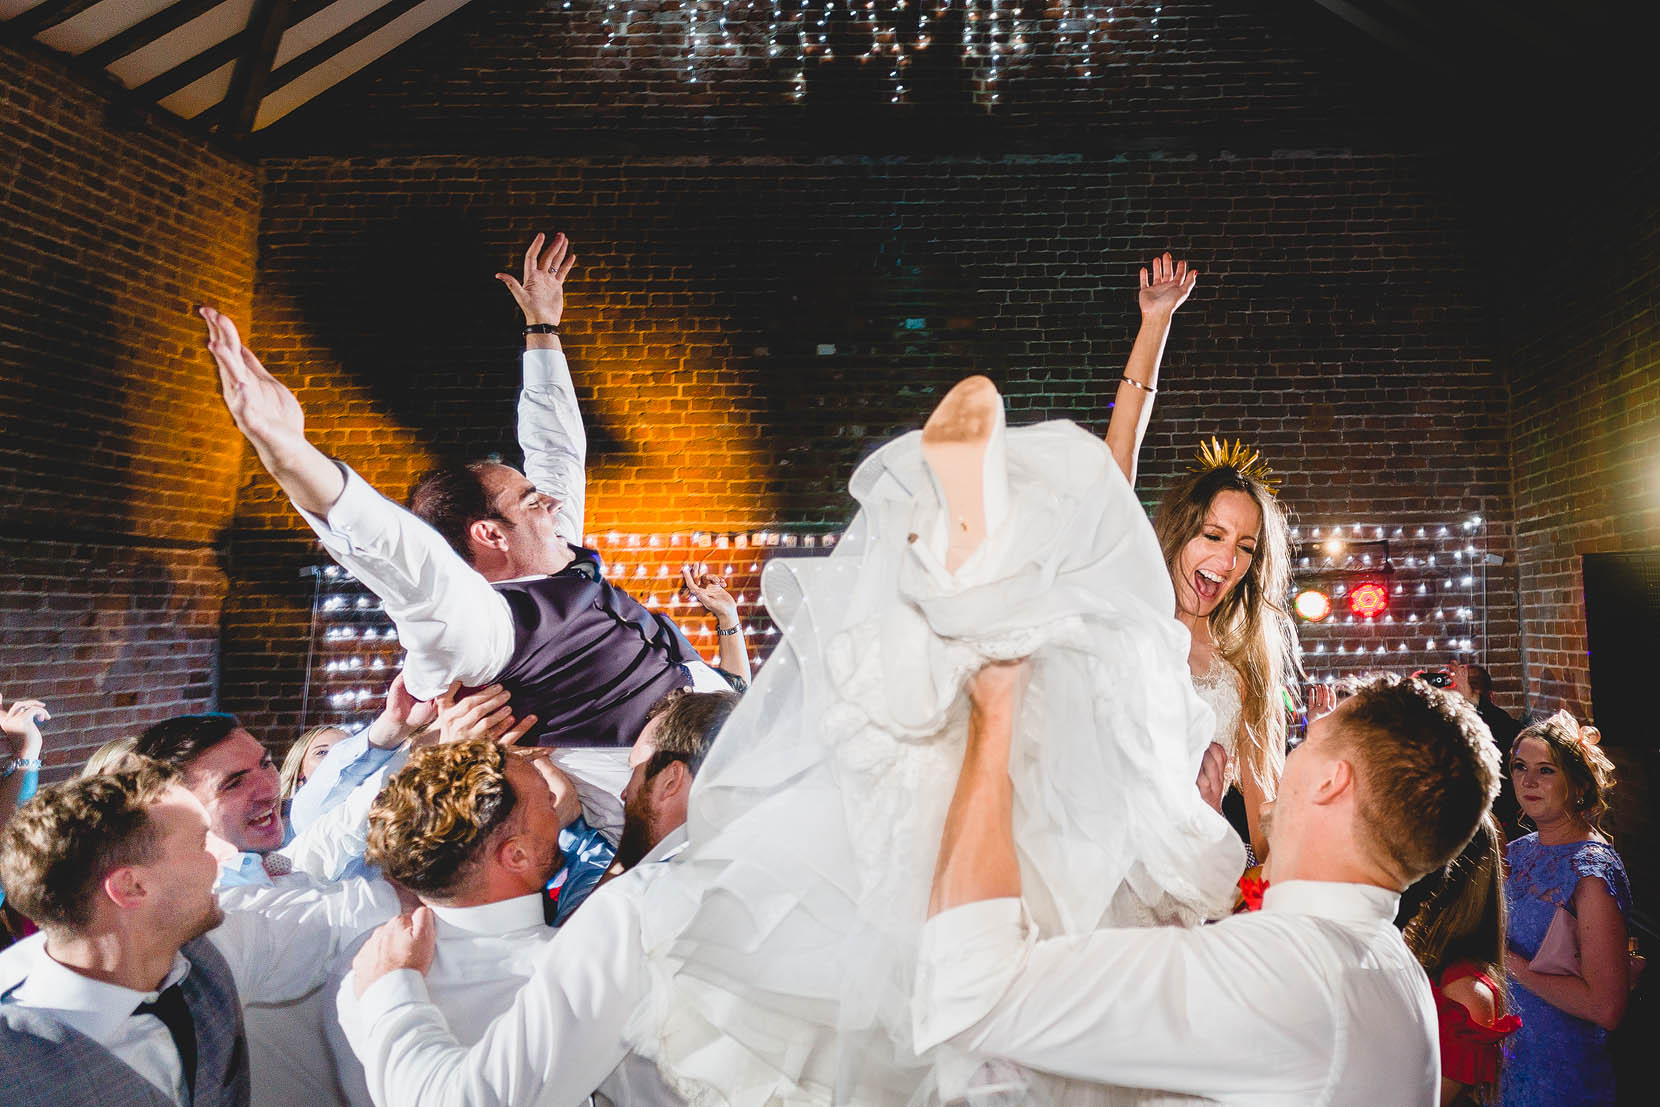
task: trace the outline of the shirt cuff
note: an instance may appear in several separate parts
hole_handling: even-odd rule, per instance
[[[973,902],[939,913],[924,924],[919,945],[917,978],[911,1006],[915,1047],[919,1053],[963,1033],[990,1013],[1024,960],[1024,951],[1035,938],[1035,931],[1019,898],[1010,897]]]
[[[353,532],[364,528],[366,521],[372,522],[375,528],[385,530],[384,515],[375,519],[375,513],[383,511],[384,497],[343,462],[335,461],[345,479],[345,489],[325,516],[319,516],[294,504],[297,511],[327,545],[353,555],[364,553],[352,538]]]
[[[568,393],[573,391],[567,359],[561,350],[537,348],[525,350],[523,354],[523,388],[528,391],[551,393],[559,392]]]

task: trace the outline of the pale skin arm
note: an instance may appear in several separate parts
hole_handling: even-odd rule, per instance
[[[1151,389],[1157,389],[1159,372],[1174,313],[1188,297],[1195,286],[1198,270],[1189,270],[1185,261],[1174,261],[1168,252],[1153,261],[1151,276],[1146,267],[1139,271],[1140,288],[1138,298],[1142,320],[1123,375]],[[1153,410],[1153,393],[1121,381],[1117,388],[1105,440],[1114,459],[1133,487],[1135,481],[1139,451]]]
[[[1242,769],[1239,778],[1239,785],[1244,802],[1251,847],[1259,863],[1266,860],[1268,853],[1268,843],[1262,826],[1261,811],[1267,799],[1266,793],[1254,774]],[[1242,727],[1237,743],[1241,743],[1248,740]],[[1236,743],[1236,749],[1241,747]]]
[[[1027,669],[1024,662],[990,663],[969,681],[971,713],[963,766],[947,813],[929,906],[929,917],[972,902],[1021,896],[1021,880],[1013,833],[1013,788],[1008,769],[1013,726]]]
[[[1008,769],[1012,733],[1021,695],[1029,672],[1026,660],[990,663],[971,679],[969,689],[971,712],[963,766],[947,814],[930,898],[929,917],[968,903],[1021,896],[1021,881],[1013,834],[1013,788]],[[1220,811],[1227,754],[1219,744],[1211,743],[1203,754],[1195,784],[1206,804]]]
[[[1474,977],[1465,977],[1452,982],[1441,989],[1444,995],[1465,1007],[1469,1012],[1473,1021],[1484,1026],[1491,1026],[1499,1015],[1493,990]],[[1468,1086],[1443,1076],[1441,1083],[1440,1104],[1444,1107],[1454,1103]]]
[[[564,306],[564,281],[576,261],[567,238],[562,232],[555,235],[550,244],[541,232],[535,236],[525,254],[520,279],[502,271],[495,276],[506,285],[524,314],[526,324],[561,324]],[[532,334],[525,336],[527,349],[563,350],[558,334]]]
[[[38,723],[50,720],[50,715],[42,701],[30,699],[16,700],[0,713],[0,762],[9,763],[13,758],[40,759],[43,746],[43,738]],[[15,810],[27,773],[18,769],[0,783],[0,828],[6,824]]]
[[[751,674],[746,635],[738,615],[737,603],[726,589],[724,578],[708,574],[706,566],[685,565],[683,569],[683,584],[689,595],[714,617],[719,631],[737,628],[738,633],[717,637],[721,669],[742,678],[746,683],[751,679]]]
[[[437,709],[433,701],[419,702],[407,690],[401,672],[392,682],[387,691],[384,710],[370,726],[367,736],[368,743],[381,749],[396,749],[432,723],[437,716]]]
[[[436,708],[437,725],[427,731],[426,740],[446,743],[481,738],[509,747],[516,745],[539,721],[532,713],[521,720],[513,717],[508,691],[499,684],[489,685],[465,696],[460,695],[461,684],[457,682],[433,701]]]
[[[209,306],[197,308],[208,327],[209,348],[219,372],[224,400],[235,424],[254,448],[263,466],[298,508],[325,517],[345,489],[345,477],[340,468],[305,439],[303,412],[293,394],[265,369],[253,352],[243,345],[232,320]]]
[[[1528,959],[1508,949],[1505,955],[1506,969],[1518,982],[1558,1009],[1611,1031],[1618,1027],[1625,1014],[1631,983],[1627,952],[1627,930],[1618,906],[1601,879],[1587,876],[1578,882],[1573,898],[1581,962],[1582,976],[1536,973],[1528,967]]]

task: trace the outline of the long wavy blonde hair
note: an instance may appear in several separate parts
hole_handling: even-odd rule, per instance
[[[1281,696],[1290,696],[1293,711],[1298,703],[1301,671],[1293,622],[1284,604],[1291,588],[1291,547],[1286,514],[1275,496],[1262,481],[1227,464],[1186,476],[1165,494],[1153,523],[1169,573],[1174,579],[1182,549],[1201,532],[1212,501],[1222,492],[1235,491],[1252,497],[1262,519],[1255,552],[1243,578],[1218,604],[1207,620],[1216,651],[1240,676],[1243,688],[1242,719],[1247,737],[1239,754],[1242,771],[1251,775],[1268,799],[1275,795],[1285,756],[1289,712]]]

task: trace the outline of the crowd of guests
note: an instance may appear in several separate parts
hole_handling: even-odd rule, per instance
[[[279,769],[267,745],[228,714],[176,716],[98,750],[79,777],[36,790],[47,705],[23,698],[0,711],[8,756],[0,786],[0,876],[9,948],[0,953],[0,1086],[7,1104],[680,1103],[687,1092],[656,1066],[637,1029],[660,987],[639,951],[652,942],[647,893],[687,847],[692,785],[751,677],[740,623],[721,582],[688,566],[684,585],[716,623],[721,655],[709,665],[675,624],[616,588],[581,544],[587,443],[559,337],[570,244],[536,236],[519,275],[498,274],[524,312],[526,348],[518,427],[526,470],[488,462],[442,468],[419,482],[405,511],[307,442],[300,408],[217,311],[202,308],[228,411],[331,555],[380,597],[408,653],[377,720],[359,734],[321,726],[292,741]],[[1190,644],[1191,683],[1217,721],[1196,785],[1250,849],[1237,916],[1202,927],[1104,931],[1064,946],[1021,935],[1020,872],[1010,820],[1008,723],[1021,683],[994,664],[970,681],[969,741],[940,847],[915,1006],[917,1043],[946,1043],[1076,1078],[1249,1101],[1414,1102],[1413,1059],[1439,1061],[1440,1103],[1599,1104],[1614,1099],[1608,1036],[1620,1023],[1642,962],[1627,955],[1630,885],[1602,824],[1614,775],[1595,730],[1562,713],[1505,734],[1485,670],[1458,667],[1449,692],[1415,680],[1372,680],[1346,701],[1309,704],[1307,735],[1298,735],[1296,634],[1280,600],[1290,592],[1291,539],[1272,474],[1253,451],[1213,443],[1196,472],[1165,493],[1153,526]],[[1198,276],[1167,253],[1141,274],[1142,326],[1120,385],[1105,446],[1132,485],[1170,325]],[[1194,1051],[1164,986],[1221,1010],[1239,999],[1226,971],[1249,951],[1276,974],[1251,1001],[1259,1038]],[[1080,988],[1110,998],[1131,966],[1181,963],[1184,984],[1147,977],[1133,1003],[1084,1005],[1093,1030],[1072,1034],[1031,1018]],[[1358,1012],[1375,1037],[1335,1065],[1327,1010]],[[1492,810],[1499,772],[1496,737],[1524,833],[1510,840]],[[1355,959],[1387,967],[1385,984],[1359,982]]]

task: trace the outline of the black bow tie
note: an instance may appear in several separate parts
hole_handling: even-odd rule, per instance
[[[191,1015],[184,999],[181,984],[175,983],[161,992],[155,1000],[139,1004],[132,1014],[137,1015],[150,1014],[161,1020],[166,1027],[177,1048],[188,1092],[188,1101],[193,1100],[197,1061],[197,1039]]]

